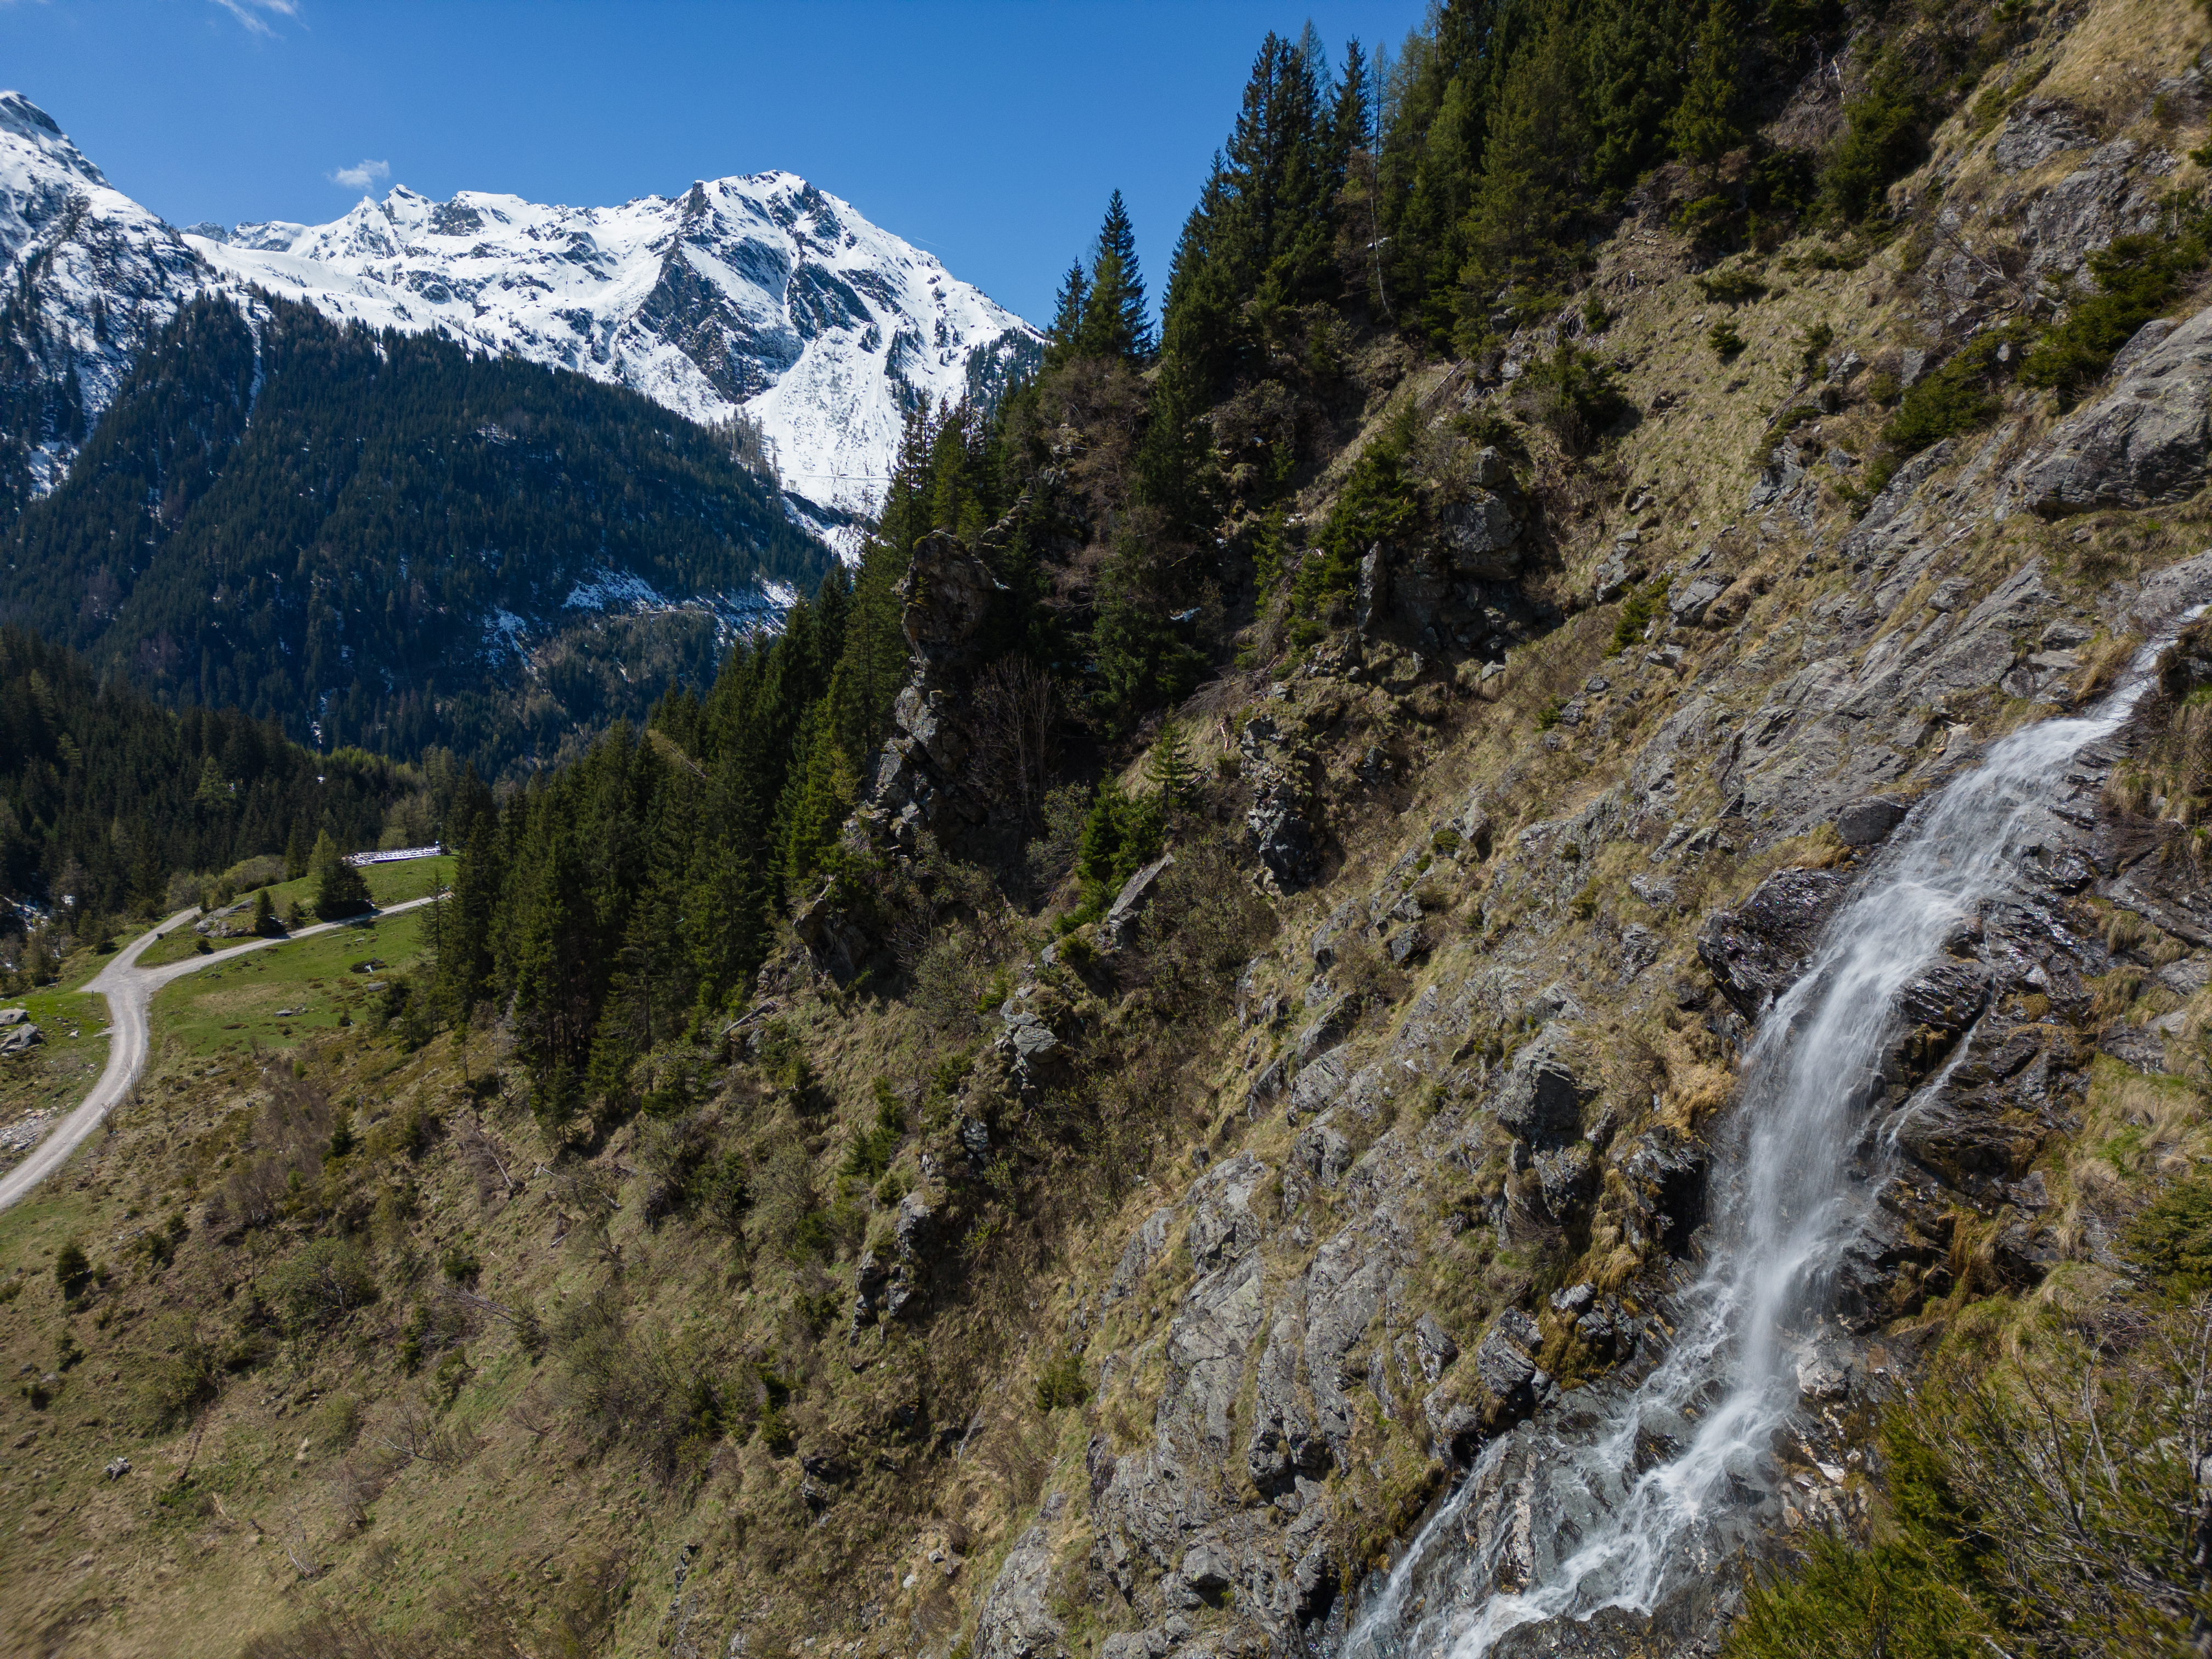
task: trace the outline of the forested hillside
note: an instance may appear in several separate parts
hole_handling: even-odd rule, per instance
[[[440,800],[427,800],[421,773],[356,749],[319,756],[286,738],[276,720],[255,720],[234,710],[167,709],[113,678],[102,683],[80,657],[12,627],[0,630],[0,874],[9,894],[52,916],[60,933],[82,936],[127,925],[126,915],[165,906],[177,875],[219,872],[252,857],[273,857],[302,869],[317,836],[327,831],[343,848],[376,847],[389,817],[434,838],[439,812],[460,781],[449,753],[428,757]]]
[[[190,304],[139,358],[62,486],[29,507],[8,533],[0,612],[174,705],[235,708],[325,750],[353,744],[398,756],[447,745],[490,774],[553,758],[572,735],[645,710],[673,682],[708,678],[730,630],[773,619],[767,584],[811,590],[832,560],[825,549],[787,523],[773,478],[741,464],[729,444],[635,394],[510,359],[479,357],[435,337],[369,334],[273,297],[242,312],[216,299]]]
[[[353,1659],[532,1653],[996,1659],[1337,1655],[2124,1655],[2190,1649],[2204,1630],[2212,1025],[2212,532],[2210,13],[2158,0],[1454,0],[1391,51],[1267,37],[1153,310],[1121,198],[1067,274],[1040,370],[994,407],[918,410],[860,565],[811,572],[781,635],[738,643],[711,678],[641,697],[569,763],[445,797],[453,891],[359,959],[222,981],[71,1176],[0,1217],[0,1359],[21,1370],[0,1531],[1,1631],[46,1651]],[[300,329],[362,377],[398,348]],[[113,486],[118,545],[137,530],[145,468]],[[261,475],[306,489],[324,430]]]

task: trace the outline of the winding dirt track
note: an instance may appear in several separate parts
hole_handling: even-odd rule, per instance
[[[83,988],[106,997],[112,1030],[106,1066],[81,1104],[35,1148],[26,1162],[0,1178],[0,1211],[11,1206],[64,1164],[136,1084],[144,1067],[149,1044],[149,1012],[152,996],[170,981],[248,952],[411,909],[433,901],[427,896],[374,912],[371,916],[303,927],[279,939],[264,939],[152,969],[137,968],[137,958],[155,939],[198,914],[196,908],[180,910],[119,951]]]

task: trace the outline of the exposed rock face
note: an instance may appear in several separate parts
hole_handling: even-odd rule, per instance
[[[2105,507],[2156,505],[2185,499],[2203,486],[2212,447],[2212,309],[2175,326],[2149,325],[2114,363],[2114,386],[2106,396],[2069,418],[2012,475],[2015,495],[2041,514],[2055,516]]]
[[[977,1621],[976,1648],[980,1659],[1055,1659],[1066,1652],[1064,1625],[1051,1613],[1048,1601],[1053,1559],[1043,1528],[1035,1526],[1018,1540],[984,1600]]]
[[[1556,613],[1530,601],[1520,588],[1531,554],[1531,511],[1506,457],[1494,447],[1468,448],[1437,463],[1441,498],[1428,529],[1403,545],[1380,544],[1372,554],[1373,571],[1362,573],[1363,632],[1395,630],[1425,653],[1449,650],[1495,661],[1513,643],[1531,637],[1557,622]]]
[[[1321,836],[1313,821],[1309,765],[1297,734],[1268,713],[1248,720],[1238,738],[1244,774],[1253,785],[1253,801],[1246,814],[1246,829],[1257,857],[1279,891],[1290,894],[1305,888],[1320,871]]]
[[[2112,391],[2033,444],[2039,410],[1923,450],[1856,517],[1820,486],[1828,451],[1768,440],[1751,526],[1712,525],[1703,544],[1652,518],[1568,546],[1572,591],[1608,604],[1647,580],[1664,607],[1652,637],[1560,676],[1557,750],[1600,757],[1574,790],[1538,797],[1514,758],[1382,854],[1320,833],[1336,781],[1381,775],[1319,739],[1310,681],[1383,684],[1386,641],[1426,635],[1480,659],[1510,635],[1468,622],[1543,545],[1541,516],[1499,476],[1447,494],[1422,546],[1381,548],[1363,576],[1359,645],[1318,653],[1256,703],[1240,731],[1254,846],[1285,895],[1370,857],[1357,884],[1287,912],[1297,927],[1239,981],[1239,1056],[1214,1160],[1178,1164],[1183,1190],[1133,1206],[1081,1316],[1103,1376],[1137,1377],[1134,1439],[1085,1466],[1114,1658],[1310,1649],[1340,1596],[1376,1606],[1377,1538],[1408,1535],[1425,1501],[1383,1485],[1409,1462],[1470,1471],[1448,1518],[1451,1574],[1516,1590],[1545,1580],[1601,1520],[1596,1490],[1559,1478],[1557,1455],[1669,1351],[1682,1291],[1741,1202],[1724,1084],[1774,1002],[1802,976],[1822,928],[1923,800],[2023,715],[2090,702],[2103,639],[2150,636],[2212,591],[2212,556],[2092,584],[2056,535],[2000,562],[1984,531],[2005,497],[2056,512],[2174,499],[2204,483],[2212,316],[2145,330],[2114,364]],[[2212,983],[2212,894],[2168,806],[2120,811],[2106,786],[2143,737],[2132,729],[2076,757],[2026,835],[2021,885],[1966,915],[1897,997],[1879,1059],[1834,1085],[1848,1103],[1863,1227],[1833,1265],[1834,1305],[1784,1335],[1801,1438],[1735,1461],[1711,1559],[1755,1558],[1799,1529],[1863,1526],[1844,1469],[1849,1431],[1910,1368],[1893,1322],[1954,1291],[2023,1285],[2111,1243],[2061,1229],[2041,1170],[2081,1117],[2096,1054],[2148,1071],[2184,1065],[2178,1004]],[[2030,228],[2039,270],[2062,271],[2135,217],[2149,157],[2109,144],[2070,106],[2030,101],[1997,140],[1999,175],[2072,169]],[[1546,1620],[1504,1637],[1498,1654],[1712,1652],[1742,1580],[1709,1572],[1644,1615]],[[1426,1286],[1535,1255],[1577,1262],[1569,1284],[1516,1285],[1477,1307],[1425,1304]],[[1641,1021],[1660,1022],[1698,1058],[1698,1096],[1635,1071],[1625,1037]],[[1429,956],[1401,1000],[1354,983],[1376,944],[1425,927]],[[1700,1408],[1651,1408],[1636,1423],[1629,1479],[1689,1445]],[[1750,577],[1802,562],[1811,596],[1748,624]],[[2121,965],[2163,1000],[2120,1022],[2099,1011]],[[1832,830],[1828,869],[1773,868],[1776,843]],[[1459,884],[1458,908],[1405,911],[1415,874]],[[2212,673],[2211,649],[2169,689],[2176,703]]]
[[[1802,970],[1822,926],[1848,891],[1848,879],[1827,870],[1784,870],[1768,878],[1738,910],[1714,913],[1699,929],[1698,952],[1723,995],[1747,1019],[1755,1019],[1770,1002],[1788,989]]]

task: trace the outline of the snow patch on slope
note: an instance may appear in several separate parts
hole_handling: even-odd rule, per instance
[[[741,410],[763,423],[801,520],[853,552],[858,535],[842,519],[878,507],[909,409],[998,389],[1038,350],[1037,331],[918,249],[865,220],[849,204],[787,172],[700,181],[678,198],[650,196],[609,209],[548,206],[494,192],[465,191],[441,203],[396,185],[381,202],[365,198],[340,219],[319,227],[270,222],[185,240],[215,270],[373,326],[437,331],[486,349],[513,353],[631,388],[695,420],[712,424]]]
[[[23,356],[16,373],[44,394],[34,428],[8,434],[22,440],[34,495],[58,483],[81,441],[112,401],[139,348],[167,322],[203,282],[203,272],[187,245],[160,219],[112,186],[45,112],[17,92],[0,92],[0,276],[20,298],[11,331]]]

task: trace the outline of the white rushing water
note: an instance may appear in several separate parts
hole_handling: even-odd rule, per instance
[[[1896,994],[1931,968],[1961,922],[2011,887],[2079,750],[2118,728],[2146,689],[2166,636],[2142,651],[2119,689],[2085,717],[2045,721],[1994,743],[1978,768],[1954,779],[1911,812],[1820,937],[1807,971],[1759,1020],[1729,1129],[1715,1149],[1716,1213],[1703,1273],[1680,1300],[1674,1341],[1656,1370],[1598,1407],[1493,1443],[1468,1479],[1423,1529],[1346,1636],[1344,1659],[1480,1659],[1510,1630],[1613,1607],[1645,1613],[1698,1578],[1733,1571],[1736,1553],[1754,1536],[1771,1484],[1768,1455],[1799,1403],[1795,1362],[1830,1307],[1834,1265],[1851,1240],[1866,1184],[1850,1179],[1875,1073],[1900,1030]],[[1553,1536],[1532,1539],[1535,1572],[1516,1585],[1504,1554],[1514,1529],[1479,1511],[1493,1465],[1534,1434],[1533,1477],[1546,1486]]]

